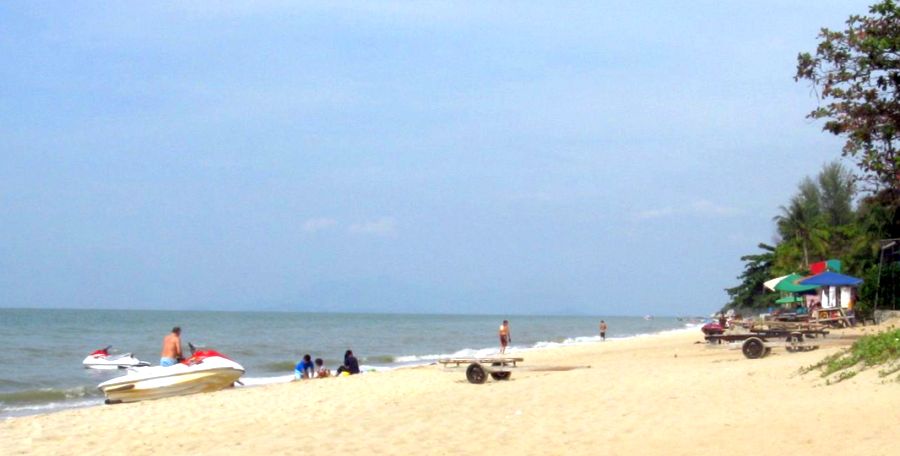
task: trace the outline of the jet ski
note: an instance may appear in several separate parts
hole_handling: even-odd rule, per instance
[[[149,362],[141,361],[134,357],[132,353],[127,353],[115,355],[109,355],[109,349],[113,346],[108,346],[104,348],[94,351],[83,360],[83,364],[85,368],[107,370],[122,369],[135,367],[150,366]]]
[[[128,374],[103,382],[97,386],[106,396],[106,404],[156,399],[166,397],[216,391],[233,385],[246,372],[242,366],[214,350],[208,349],[201,349],[194,352],[190,358],[171,366],[155,366],[130,369]]]

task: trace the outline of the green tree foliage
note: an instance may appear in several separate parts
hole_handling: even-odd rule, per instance
[[[775,247],[760,243],[759,247],[765,253],[745,256],[740,259],[745,262],[744,272],[738,278],[742,282],[737,286],[725,290],[731,299],[725,308],[764,308],[773,304],[778,295],[763,289],[763,282],[777,276],[808,270],[810,262],[833,258],[857,257],[866,258],[871,257],[872,240],[857,222],[858,217],[854,207],[856,192],[853,174],[837,161],[825,165],[815,179],[807,177],[800,182],[797,193],[791,198],[789,204],[779,208],[781,213],[773,218],[779,240]],[[872,232],[880,232],[883,222],[872,222],[879,227]]]
[[[826,256],[839,257],[846,253],[853,237],[855,214],[853,204],[856,194],[855,179],[852,172],[836,161],[825,165],[815,180],[808,177],[801,181],[797,194],[792,197],[788,205],[780,207],[780,214],[774,217],[776,223],[777,233],[781,240],[776,249],[775,271],[785,273],[807,269],[811,261],[819,260]]]
[[[853,203],[856,193],[855,179],[851,172],[839,162],[835,161],[824,166],[817,178],[818,188],[820,192],[820,209],[826,223],[831,226],[842,226],[853,222],[854,214]]]
[[[745,262],[744,272],[738,277],[742,282],[737,286],[726,290],[731,299],[729,304],[724,308],[764,308],[774,304],[774,300],[778,298],[775,294],[765,292],[763,283],[773,277],[771,271],[774,258],[775,247],[761,243],[757,246],[764,252],[758,254],[742,256],[741,261]]]
[[[791,199],[789,205],[780,207],[781,214],[774,217],[778,234],[781,238],[782,252],[780,256],[785,261],[791,261],[790,265],[780,265],[784,269],[792,269],[794,256],[787,253],[802,253],[802,267],[808,268],[811,248],[816,256],[824,249],[826,232],[822,229],[823,221],[820,201],[821,197],[819,189],[809,176],[800,183],[798,193]]]
[[[799,54],[795,80],[809,80],[819,92],[821,105],[809,114],[809,118],[826,120],[823,130],[847,137],[843,151],[846,156],[854,157],[862,172],[880,187],[890,189],[896,194],[900,188],[900,155],[897,150],[900,133],[900,9],[893,0],[886,0],[871,6],[868,16],[854,15],[847,20],[847,29],[842,31],[821,30],[815,55],[808,53]]]
[[[885,251],[883,259],[879,239],[900,239],[900,213],[896,200],[887,189],[863,198],[859,205],[855,226],[858,231],[848,262],[851,266],[850,273],[864,279],[864,282],[860,288],[860,311],[867,312],[876,307],[880,309],[900,309],[900,260],[897,247]],[[885,263],[879,268],[882,258]]]
[[[778,240],[775,246],[760,244],[764,253],[742,257],[745,267],[738,286],[726,290],[731,300],[725,308],[748,307],[767,307],[778,295],[763,291],[763,281],[792,272],[806,272],[811,261],[839,258],[845,263],[844,272],[864,279],[855,311],[865,314],[873,308],[900,308],[900,250],[892,250],[881,265],[883,239],[900,239],[900,152],[896,151],[900,143],[900,7],[892,0],[885,0],[872,6],[867,16],[851,16],[844,31],[821,30],[815,54],[803,53],[799,55],[795,80],[809,80],[820,93],[820,106],[809,114],[809,118],[826,120],[824,131],[846,137],[843,154],[853,158],[866,180],[876,184],[854,209],[858,187],[852,172],[837,162],[826,165],[815,179],[807,178],[800,183],[797,192],[774,218]]]

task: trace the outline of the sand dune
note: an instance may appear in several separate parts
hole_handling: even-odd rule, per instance
[[[799,367],[814,363],[838,347],[793,354],[780,350],[761,360],[745,360],[740,352],[694,343],[702,339],[699,331],[528,352],[525,365],[536,370],[516,372],[509,381],[470,385],[461,371],[447,372],[436,366],[227,391],[140,403],[98,407],[8,420],[0,424],[0,454],[296,454],[307,452],[358,454],[557,454],[561,455],[714,454],[807,454],[880,455],[897,454],[896,424],[900,422],[900,383],[883,384],[874,371],[828,387],[816,374],[798,375]],[[557,370],[558,366],[587,366],[591,369]]]

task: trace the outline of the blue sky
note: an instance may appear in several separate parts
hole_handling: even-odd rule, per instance
[[[801,179],[840,155],[841,141],[820,131],[821,125],[804,118],[817,102],[809,85],[792,81],[798,51],[813,51],[820,26],[839,28],[850,14],[867,12],[866,2],[277,2],[232,3],[196,1],[140,3],[5,2],[0,5],[0,212],[0,307],[48,307],[518,313],[579,313],[601,315],[706,314],[722,305],[741,268],[739,257],[773,236],[773,217]]]

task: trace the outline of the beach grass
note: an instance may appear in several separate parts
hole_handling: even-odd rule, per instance
[[[855,342],[848,348],[828,356],[816,363],[801,369],[802,374],[819,370],[821,377],[826,378],[828,384],[838,383],[854,377],[863,370],[878,366],[885,366],[879,372],[879,377],[888,377],[900,371],[900,329],[891,326],[887,331],[876,334],[864,336]],[[900,381],[900,375],[894,379]]]

